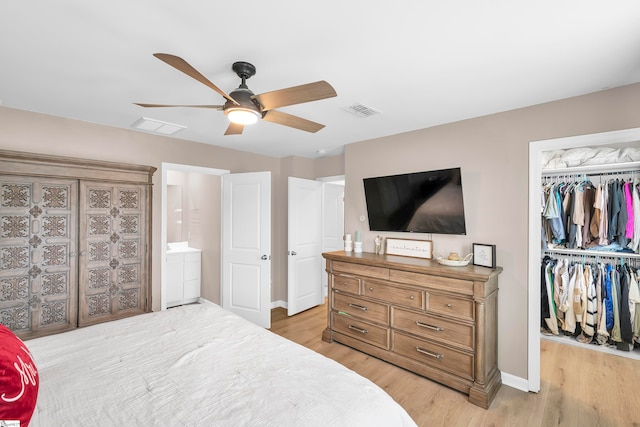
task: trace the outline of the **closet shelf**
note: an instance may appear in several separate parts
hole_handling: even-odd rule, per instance
[[[541,250],[544,253],[551,253],[584,256],[594,256],[606,258],[619,258],[636,259],[640,259],[640,254],[634,253],[591,250],[575,249],[549,248]]]
[[[640,162],[626,162],[624,163],[616,163],[600,165],[590,165],[573,167],[554,169],[541,169],[542,176],[577,174],[580,174],[597,173],[595,174],[610,173],[632,171],[636,171],[640,169]]]

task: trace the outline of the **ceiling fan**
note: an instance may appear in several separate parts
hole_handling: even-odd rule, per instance
[[[228,94],[216,86],[182,58],[174,55],[162,53],[154,53],[155,57],[209,87],[226,99],[225,105],[173,105],[134,103],[140,106],[149,108],[158,107],[179,107],[208,108],[223,111],[231,122],[224,135],[242,134],[245,125],[252,124],[260,119],[301,130],[314,133],[322,129],[324,125],[292,115],[275,110],[276,108],[319,100],[337,96],[336,92],[330,84],[325,81],[321,81],[268,92],[256,95],[247,87],[246,80],[256,73],[256,67],[249,63],[241,61],[233,63],[232,70],[242,79],[239,87]]]

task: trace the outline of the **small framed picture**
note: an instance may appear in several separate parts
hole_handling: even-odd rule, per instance
[[[389,255],[397,255],[421,258],[428,259],[432,259],[433,246],[431,240],[418,240],[406,239],[386,238],[386,253]]]
[[[492,268],[496,268],[496,246],[494,245],[473,243],[472,247],[473,257],[473,264],[475,265]]]

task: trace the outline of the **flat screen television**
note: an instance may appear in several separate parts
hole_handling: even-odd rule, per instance
[[[460,167],[447,169],[378,177],[364,178],[364,188],[370,231],[384,231],[466,235],[466,229],[461,174]]]

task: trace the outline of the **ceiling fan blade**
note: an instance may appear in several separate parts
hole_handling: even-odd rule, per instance
[[[158,104],[133,103],[136,105],[147,108],[171,107],[175,107],[198,108],[206,108],[210,109],[223,110],[225,106],[221,105],[178,105]]]
[[[265,93],[253,96],[252,98],[257,99],[263,107],[263,110],[270,110],[281,107],[314,101],[337,96],[336,92],[330,84],[325,81],[316,82],[288,88]]]
[[[309,132],[314,133],[325,127],[324,125],[314,122],[292,115],[274,110],[269,110],[264,114],[263,119],[270,122],[290,127]]]
[[[171,66],[200,82],[212,89],[228,100],[239,106],[239,104],[233,98],[215,85],[189,64],[183,59],[174,55],[162,53],[155,53],[154,56]]]
[[[231,122],[228,127],[224,134],[225,135],[231,135],[242,134],[244,127],[244,125]]]

